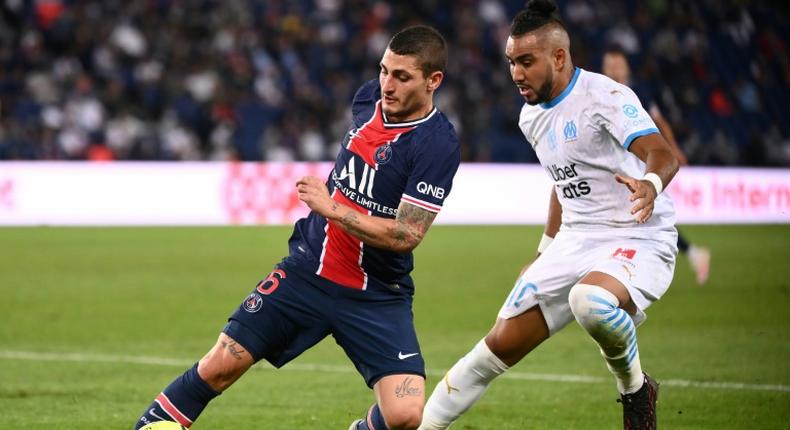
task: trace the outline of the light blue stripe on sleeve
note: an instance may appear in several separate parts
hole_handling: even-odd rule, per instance
[[[639,137],[655,133],[659,133],[659,131],[656,127],[647,129],[635,132],[628,136],[622,146],[627,150],[628,150],[633,141],[634,140]]]

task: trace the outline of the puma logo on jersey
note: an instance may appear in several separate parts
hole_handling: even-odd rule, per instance
[[[633,277],[633,274],[627,266],[623,265],[622,266],[622,267],[628,275],[629,279],[629,281],[631,281]]]

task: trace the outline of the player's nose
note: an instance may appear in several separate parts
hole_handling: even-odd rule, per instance
[[[382,92],[389,94],[392,94],[395,90],[394,82],[392,77],[391,76],[387,76],[382,79],[381,84],[381,88]]]
[[[526,77],[526,76],[523,70],[519,67],[514,67],[511,72],[511,77],[513,82],[520,84],[525,83]]]

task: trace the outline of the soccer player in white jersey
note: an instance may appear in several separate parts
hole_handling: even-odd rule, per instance
[[[602,357],[615,378],[623,408],[624,429],[655,429],[658,384],[642,371],[637,343],[636,326],[645,319],[645,310],[665,293],[673,277],[677,248],[674,210],[670,199],[661,192],[677,172],[678,162],[632,90],[602,75],[573,67],[568,33],[555,14],[556,6],[548,0],[533,0],[514,18],[505,51],[512,79],[525,100],[518,124],[553,182],[548,217],[535,260],[524,269],[504,303],[490,332],[450,369],[436,387],[427,404],[420,430],[445,429],[480,398],[491,382],[574,319],[598,344]]]

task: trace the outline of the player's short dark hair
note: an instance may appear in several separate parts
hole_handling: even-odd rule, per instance
[[[511,26],[511,36],[520,36],[549,24],[556,24],[565,29],[565,27],[560,18],[557,12],[557,7],[552,0],[529,0],[525,6],[525,9],[519,12],[513,20]]]
[[[425,25],[416,25],[405,28],[393,36],[387,47],[394,53],[400,55],[412,55],[417,57],[418,61],[418,66],[425,76],[437,71],[444,71],[446,67],[448,54],[447,43],[441,34],[435,28]]]

